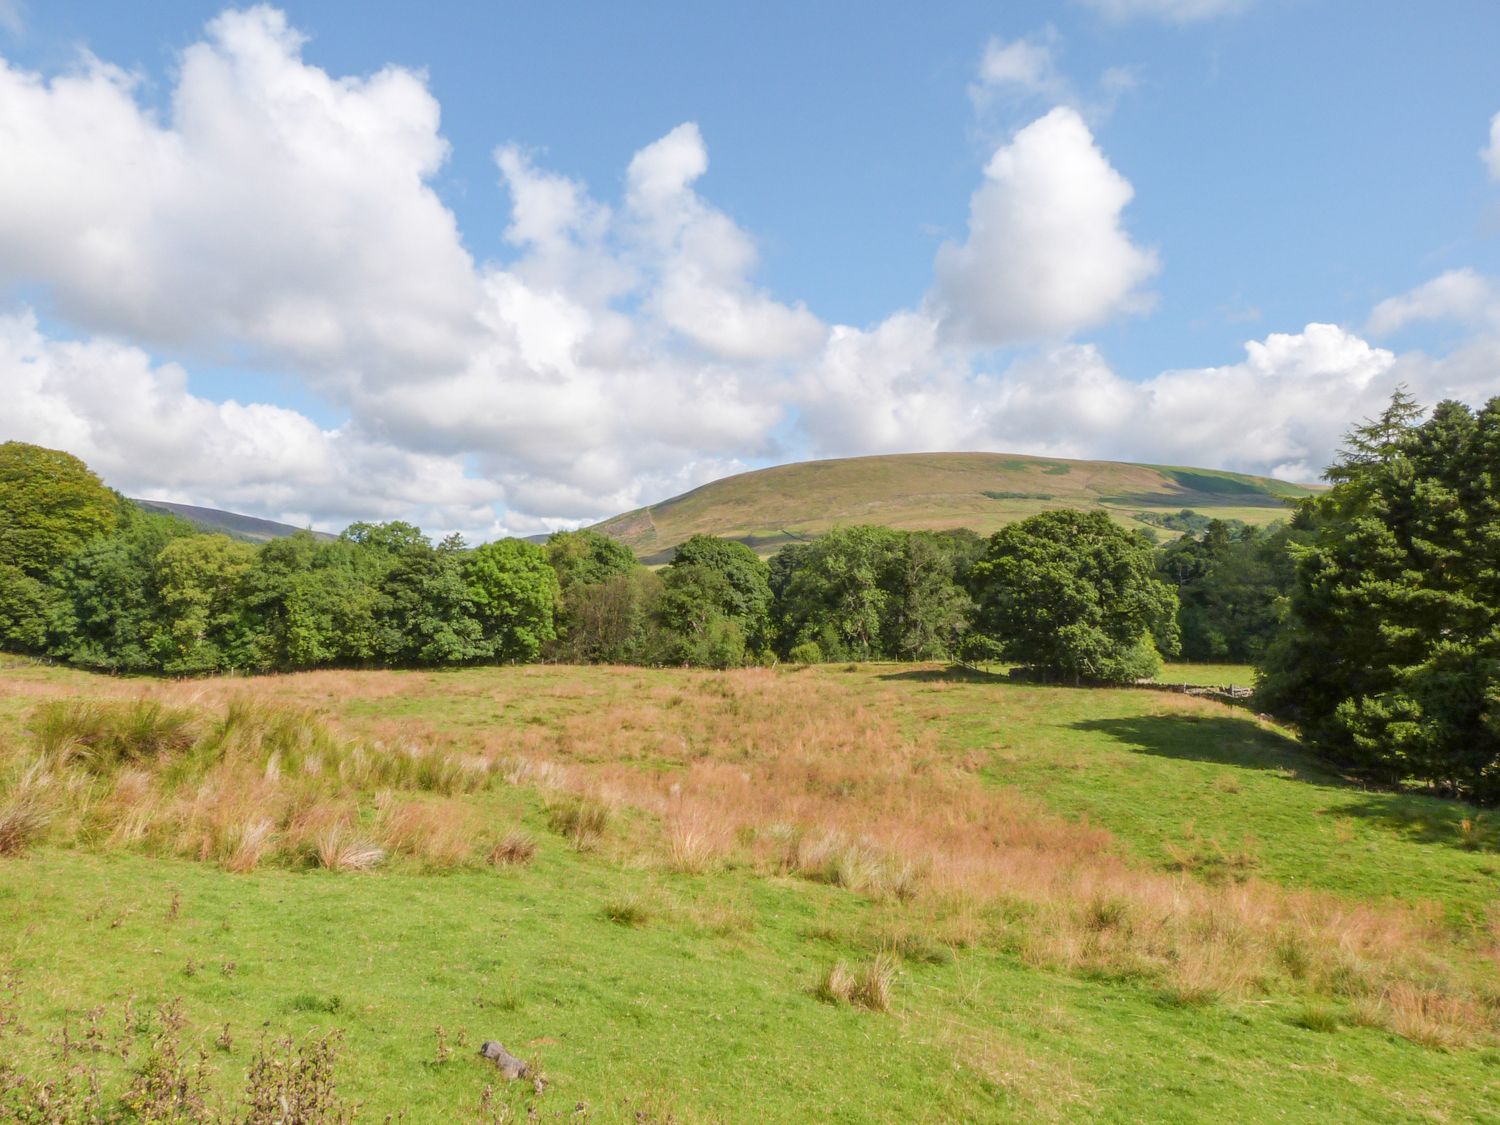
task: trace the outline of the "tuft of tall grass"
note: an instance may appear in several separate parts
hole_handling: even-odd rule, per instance
[[[1354,1007],[1355,1023],[1384,1029],[1404,1038],[1434,1048],[1444,1050],[1470,1045],[1479,1038],[1486,1022],[1476,1003],[1409,981],[1396,981],[1387,985],[1379,995],[1356,1001]]]
[[[0,794],[0,856],[16,856],[24,854],[42,835],[53,818],[53,809],[48,790],[50,778],[42,763],[34,762],[20,771],[19,777]]]
[[[263,817],[252,817],[237,824],[225,838],[222,865],[230,872],[243,873],[253,870],[259,865],[272,846],[275,828],[273,821]]]
[[[890,953],[882,951],[867,961],[852,967],[842,960],[834,963],[821,975],[814,989],[815,995],[826,1002],[853,1005],[877,1012],[889,1011],[894,983],[897,971],[897,961]]]
[[[196,743],[199,715],[187,708],[168,707],[157,701],[144,699],[128,702],[57,701],[39,704],[26,723],[41,754],[59,765],[79,764],[95,774],[108,773],[126,763],[156,763],[186,751]]]
[[[345,826],[336,826],[323,832],[316,838],[316,850],[319,865],[331,871],[368,871],[377,866],[385,857],[385,850],[369,841],[353,836]]]
[[[852,1002],[855,986],[855,977],[853,972],[845,962],[840,960],[828,967],[820,977],[814,989],[815,996],[826,1002],[847,1004]]]
[[[606,902],[602,911],[603,917],[614,923],[632,928],[644,925],[652,916],[652,908],[645,898],[638,894],[629,894]]]
[[[668,825],[668,868],[678,874],[702,874],[716,868],[721,861],[725,849],[723,844],[716,834],[700,822],[684,818],[678,818]]]
[[[535,841],[528,835],[518,830],[509,832],[506,836],[493,846],[488,855],[489,863],[494,866],[523,866],[529,864],[535,856],[537,849]]]
[[[599,798],[579,795],[565,794],[548,799],[547,805],[548,824],[554,831],[564,837],[579,851],[589,851],[598,847],[613,815],[611,806]]]
[[[470,806],[460,801],[442,798],[430,798],[419,800],[390,801],[380,817],[381,838],[392,851],[415,858],[425,866],[436,869],[450,868],[465,864],[472,858],[475,814]]]

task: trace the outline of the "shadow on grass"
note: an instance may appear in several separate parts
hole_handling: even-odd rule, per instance
[[[1252,769],[1275,770],[1300,781],[1340,787],[1348,784],[1337,774],[1317,761],[1292,737],[1256,726],[1242,718],[1205,716],[1194,714],[1171,714],[1082,720],[1071,724],[1071,729],[1104,735],[1134,751],[1165,757]]]
[[[1292,738],[1236,719],[1187,715],[1160,715],[1086,720],[1071,724],[1072,729],[1105,735],[1133,751],[1163,757],[1278,772],[1287,778],[1337,791],[1338,802],[1321,810],[1322,815],[1363,820],[1410,841],[1486,853],[1500,852],[1500,814],[1481,812],[1462,802],[1424,794],[1363,789],[1310,755]]]
[[[1390,794],[1383,803],[1364,799],[1326,809],[1328,814],[1363,820],[1412,842],[1447,846],[1460,850],[1490,855],[1500,854],[1500,817],[1495,810],[1479,811],[1458,801],[1418,794]]]
[[[899,672],[881,673],[877,678],[883,681],[929,683],[997,683],[1016,684],[1021,682],[1012,679],[1004,672],[993,672],[971,667],[954,665],[943,668],[921,668]]]

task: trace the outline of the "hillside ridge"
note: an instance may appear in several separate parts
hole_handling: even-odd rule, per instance
[[[236,538],[257,542],[263,542],[290,536],[306,529],[271,520],[218,509],[170,502],[132,498],[130,502],[146,510],[174,515],[204,531],[224,533]],[[337,538],[325,532],[311,531],[316,538],[327,540]]]
[[[703,484],[674,497],[603,520],[594,528],[627,544],[648,563],[667,561],[675,547],[692,534],[707,533],[741,541],[766,554],[782,545],[844,524],[871,523],[907,530],[946,530],[963,526],[987,535],[1005,524],[1053,508],[1103,509],[1127,527],[1160,529],[1153,519],[1187,509],[1212,517],[1263,525],[1285,516],[1289,502],[1313,493],[1317,488],[1232,471],[1168,465],[971,451],[892,454],[815,460],[761,468]]]

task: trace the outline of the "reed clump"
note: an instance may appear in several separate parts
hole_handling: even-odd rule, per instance
[[[268,862],[346,872],[370,871],[394,856],[410,857],[425,867],[444,868],[470,863],[476,847],[492,845],[476,824],[472,805],[460,798],[489,786],[500,771],[500,761],[413,739],[371,741],[344,736],[311,710],[237,697],[218,710],[205,706],[170,706],[155,700],[49,701],[36,706],[27,719],[28,745],[6,765],[6,780],[0,788],[0,854],[19,854],[43,839],[98,848],[128,848],[215,863],[229,871],[246,872]]]

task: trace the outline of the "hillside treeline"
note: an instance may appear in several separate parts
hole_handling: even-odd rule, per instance
[[[1399,392],[1383,417],[1354,431],[1324,493],[1300,503],[1287,521],[1264,530],[1216,520],[1165,545],[1122,529],[1101,512],[1050,511],[1005,527],[986,540],[969,531],[911,532],[855,525],[786,546],[767,562],[740,543],[702,535],[688,539],[660,571],[642,567],[626,546],[592,531],[558,532],[543,545],[512,539],[470,547],[456,536],[434,543],[409,523],[355,523],[332,541],[304,533],[256,546],[130,505],[68,454],[13,442],[0,446],[0,647],[104,671],[182,675],[299,670],[325,666],[432,666],[541,660],[729,667],[748,663],[889,660],[1013,661],[1060,682],[1126,682],[1156,674],[1163,656],[1258,664],[1260,705],[1300,724],[1312,745],[1338,764],[1386,782],[1410,779],[1489,802],[1500,798],[1500,399],[1480,411],[1444,402],[1429,417]]]
[[[171,515],[145,511],[108,489],[76,457],[14,442],[0,446],[0,643],[6,649],[109,672],[191,675],[231,671],[278,672],[329,666],[429,666],[545,660],[724,667],[770,661],[938,660],[1001,650],[1005,631],[1024,632],[1027,622],[1079,617],[1070,634],[1077,658],[1051,661],[1058,673],[1081,679],[1119,679],[1108,665],[1120,644],[1146,661],[1137,671],[1147,674],[1157,649],[1176,652],[1173,591],[1159,580],[1150,546],[1096,513],[1050,512],[985,541],[971,531],[911,532],[856,525],[787,546],[766,563],[743,544],[700,534],[684,542],[666,567],[648,570],[625,545],[592,531],[559,532],[542,545],[512,538],[471,548],[455,535],[436,544],[410,523],[354,523],[334,540],[303,533],[258,545],[203,531]],[[1083,578],[1042,601],[1035,596],[1068,574]]]

